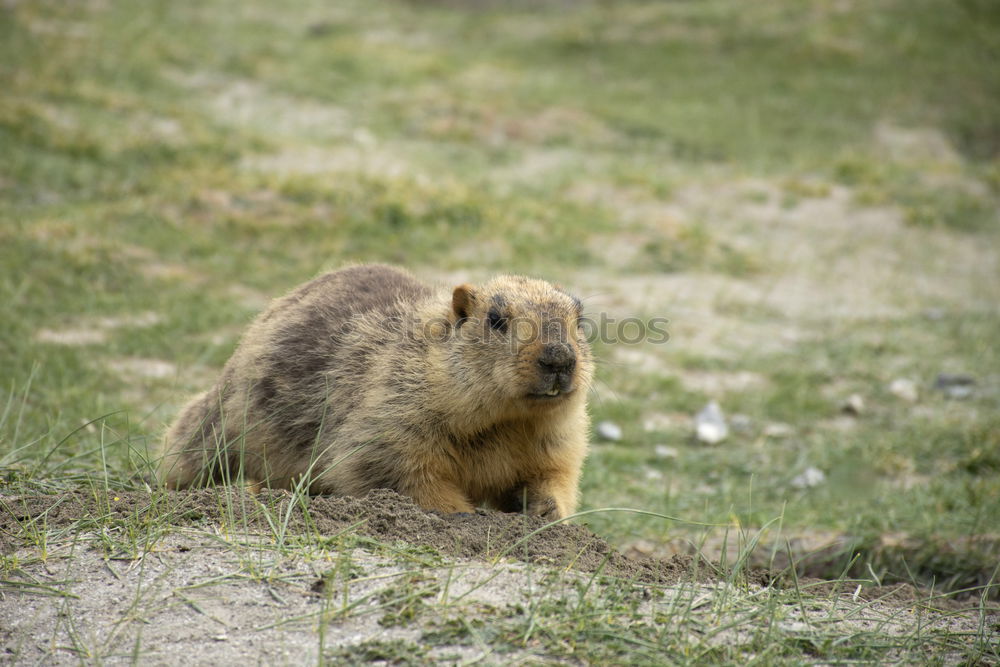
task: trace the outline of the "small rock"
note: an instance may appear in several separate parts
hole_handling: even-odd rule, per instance
[[[362,127],[356,129],[353,133],[353,138],[356,143],[367,147],[374,146],[377,142],[376,137],[366,128]]]
[[[956,399],[965,399],[971,397],[974,392],[976,381],[972,376],[961,374],[940,373],[935,380],[934,388],[942,392],[947,398]]]
[[[899,378],[892,381],[888,388],[890,393],[899,398],[907,402],[916,402],[919,396],[916,382],[909,379],[903,378]]]
[[[717,402],[711,401],[695,415],[696,436],[699,441],[708,444],[715,444],[720,442],[728,436],[728,427],[721,409]]]
[[[795,432],[794,427],[786,423],[778,422],[773,422],[766,425],[763,430],[763,435],[772,438],[786,438],[792,436]]]
[[[645,432],[655,432],[668,430],[675,425],[673,420],[670,415],[662,414],[652,414],[645,417],[643,421],[643,428]]]
[[[800,489],[810,488],[822,484],[825,480],[825,475],[821,469],[810,466],[805,469],[801,474],[793,478],[790,483],[792,487]]]
[[[614,423],[609,421],[602,421],[596,425],[596,434],[602,439],[615,442],[622,440],[623,434],[621,427]]]
[[[665,445],[655,445],[654,452],[658,458],[674,459],[679,456],[679,452],[676,448]]]
[[[847,414],[855,416],[860,416],[864,410],[864,400],[862,396],[858,394],[851,394],[844,402],[841,407],[841,411]]]
[[[729,420],[729,424],[734,431],[744,433],[750,431],[753,425],[752,419],[748,415],[742,414],[733,414]]]

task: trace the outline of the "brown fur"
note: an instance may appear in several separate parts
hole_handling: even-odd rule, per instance
[[[158,477],[172,488],[241,479],[287,489],[305,480],[312,492],[360,495],[374,488],[390,488],[412,497],[423,508],[466,513],[482,503],[506,511],[524,511],[554,518],[569,515],[576,508],[579,474],[587,448],[586,395],[594,369],[587,342],[578,333],[579,301],[546,282],[515,276],[499,276],[480,286],[463,285],[448,291],[434,291],[398,268],[364,264],[325,274],[273,302],[252,324],[213,388],[189,402],[167,433]]]

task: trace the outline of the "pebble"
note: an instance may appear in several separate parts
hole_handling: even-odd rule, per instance
[[[918,391],[917,384],[912,380],[904,378],[897,378],[891,382],[888,388],[890,393],[903,400],[912,403],[917,401],[919,396]]]
[[[802,489],[814,487],[823,483],[826,478],[822,470],[811,466],[805,469],[801,474],[793,478],[790,483],[792,487]]]
[[[947,398],[956,399],[965,399],[971,397],[975,390],[976,380],[972,376],[961,374],[940,373],[937,377],[934,384],[935,389],[941,391]]]
[[[855,416],[860,416],[864,411],[864,398],[859,394],[851,394],[844,402],[841,407],[842,412]]]
[[[653,432],[669,430],[670,428],[674,426],[674,421],[670,415],[662,414],[650,414],[643,421],[643,429],[647,432]]]
[[[696,438],[701,442],[708,444],[715,444],[720,442],[728,436],[728,427],[721,409],[717,402],[711,401],[695,415]]]
[[[763,430],[763,435],[767,437],[776,438],[786,438],[794,435],[794,427],[786,423],[780,422],[774,422],[766,425]]]
[[[620,441],[623,436],[623,432],[620,426],[610,421],[602,421],[596,425],[596,434],[602,439],[614,442]]]
[[[656,445],[654,449],[655,455],[660,458],[673,459],[679,457],[679,452],[676,448],[666,445]]]

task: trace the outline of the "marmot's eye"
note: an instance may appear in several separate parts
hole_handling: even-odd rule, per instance
[[[491,329],[501,332],[502,333],[507,331],[508,321],[497,309],[491,309],[488,314],[488,322]]]

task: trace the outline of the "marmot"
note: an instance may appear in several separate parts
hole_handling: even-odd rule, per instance
[[[324,274],[278,299],[252,323],[212,389],[191,400],[167,432],[158,477],[171,489],[239,479],[285,489],[306,482],[310,492],[361,495],[374,488],[390,488],[415,500],[421,507],[445,512],[470,512],[479,505],[559,519],[573,513],[577,504],[579,475],[587,449],[588,419],[585,400],[592,379],[593,362],[587,341],[580,331],[581,302],[563,290],[541,280],[503,274],[479,286],[461,285],[451,290],[433,290],[402,270],[382,265],[359,265]]]

